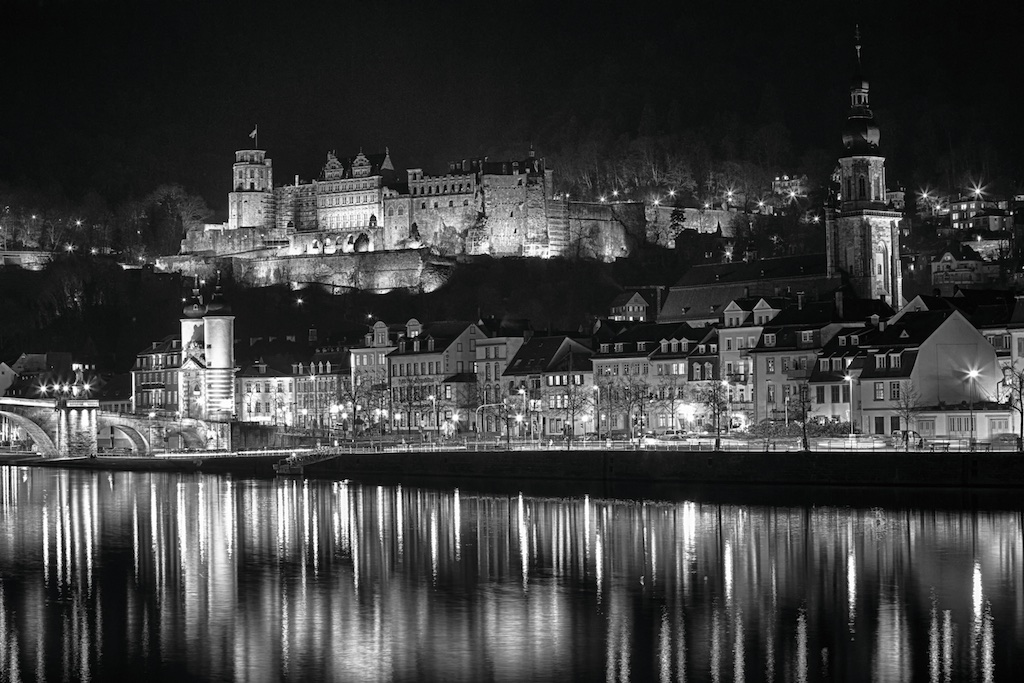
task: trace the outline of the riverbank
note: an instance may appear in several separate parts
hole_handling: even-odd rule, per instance
[[[273,465],[282,459],[280,454],[261,456],[197,457],[192,458],[176,457],[172,458],[160,457],[102,456],[92,458],[75,457],[63,458],[43,458],[37,455],[21,456],[0,455],[0,465],[25,466],[93,470],[179,472],[228,473],[243,476],[275,476]]]
[[[371,477],[400,481],[407,479],[445,481],[533,480],[549,482],[555,490],[569,482],[594,483],[771,485],[810,486],[980,488],[1024,488],[1024,455],[1012,452],[807,452],[611,451],[607,450],[545,451],[492,451],[476,452],[454,450],[429,452],[343,453],[303,466],[302,475],[335,479]],[[228,473],[246,476],[275,476],[273,465],[281,460],[281,454],[203,457],[198,454],[194,457],[112,457],[44,459],[37,456],[0,456],[1,464],[83,469]]]

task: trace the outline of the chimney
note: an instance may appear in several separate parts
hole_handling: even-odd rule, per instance
[[[882,319],[879,319],[878,323],[878,327],[879,331],[883,331],[886,329],[887,321]]]
[[[841,291],[836,291],[834,296],[835,300],[835,307],[837,315],[839,320],[842,320],[844,316],[844,300],[843,295]]]
[[[749,286],[744,286],[743,290],[743,294],[744,298],[750,297],[749,296]]]

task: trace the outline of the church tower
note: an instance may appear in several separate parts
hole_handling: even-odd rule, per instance
[[[229,194],[229,208],[228,229],[271,226],[274,222],[273,208],[273,183],[272,160],[267,158],[265,150],[239,150],[234,153],[236,158],[232,173],[232,190]]]
[[[843,132],[843,151],[839,159],[840,173],[840,188],[834,204],[826,213],[827,265],[829,276],[844,274],[858,296],[864,298],[883,299],[896,310],[904,304],[898,227],[903,215],[887,209],[886,198],[885,159],[879,147],[879,131],[869,107],[869,84],[861,75],[861,50],[859,27],[856,34],[857,69],[850,86],[851,107]]]

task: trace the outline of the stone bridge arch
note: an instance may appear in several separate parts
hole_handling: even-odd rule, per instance
[[[171,436],[178,435],[186,448],[194,450],[206,450],[210,437],[210,426],[202,420],[190,418],[179,419],[159,417],[152,419],[140,416],[109,413],[100,413],[97,426],[101,431],[108,428],[118,431],[132,443],[133,452],[145,456],[154,455],[154,444],[161,445]]]
[[[57,457],[59,454],[58,449],[54,441],[44,428],[28,417],[19,413],[0,408],[0,414],[18,427],[24,430],[36,446],[39,454],[44,457]]]

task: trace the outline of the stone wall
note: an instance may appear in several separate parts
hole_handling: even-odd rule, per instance
[[[1013,452],[969,453],[918,453],[904,454],[876,452],[789,452],[597,451],[518,451],[345,454],[305,467],[305,473],[312,476],[337,477],[368,475],[380,476],[500,479],[553,479],[557,480],[765,484],[951,487],[1024,487],[1024,458]]]
[[[398,289],[432,291],[446,281],[454,263],[451,259],[435,256],[425,249],[414,250],[388,251],[307,256],[282,256],[259,259],[233,259],[231,269],[236,280],[251,286],[267,286],[280,283],[317,284],[343,289],[354,289],[382,292]]]
[[[565,255],[572,257],[587,257],[610,261],[620,257],[628,256],[634,242],[630,235],[642,235],[645,228],[644,205],[637,203],[619,203],[615,204],[571,202],[567,206]]]
[[[288,244],[288,235],[285,230],[274,228],[251,228],[225,229],[197,229],[189,230],[181,245],[181,254],[215,254],[219,256],[229,256],[234,254],[250,252]]]

